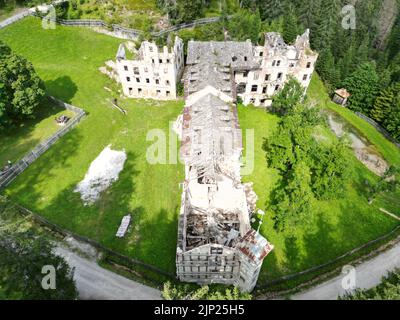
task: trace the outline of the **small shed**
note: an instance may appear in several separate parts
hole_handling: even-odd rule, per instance
[[[348,99],[351,95],[346,89],[342,88],[336,90],[333,97],[333,101],[338,104],[344,106],[347,104]]]

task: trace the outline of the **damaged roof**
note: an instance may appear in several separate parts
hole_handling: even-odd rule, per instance
[[[208,63],[213,62],[221,66],[230,66],[234,68],[251,68],[258,67],[259,63],[254,58],[253,46],[250,40],[244,42],[230,41],[219,42],[215,41],[209,41],[205,42],[201,41],[188,41],[188,47],[187,64],[191,65],[201,63],[199,62],[204,62]]]
[[[256,231],[254,229],[250,229],[241,239],[237,244],[236,248],[248,257],[252,261],[256,263],[260,262],[273,250],[274,246],[268,242],[265,238]]]

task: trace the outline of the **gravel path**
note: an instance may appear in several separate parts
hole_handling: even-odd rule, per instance
[[[55,251],[58,254],[64,257],[71,267],[75,267],[75,272],[74,276],[79,294],[79,298],[85,300],[161,300],[161,292],[157,290],[128,279],[112,272],[101,267],[94,261],[83,258],[72,251],[62,247],[57,247]]]

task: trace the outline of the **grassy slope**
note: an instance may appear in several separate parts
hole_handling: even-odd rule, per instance
[[[145,155],[146,149],[152,142],[146,142],[147,131],[153,128],[168,129],[169,122],[175,119],[182,109],[182,102],[153,103],[142,100],[127,100],[120,102],[129,113],[126,117],[110,106],[111,95],[103,88],[109,81],[97,70],[105,61],[113,58],[120,42],[119,40],[81,28],[70,28],[57,26],[56,30],[45,30],[40,28],[40,20],[29,18],[0,31],[0,37],[18,53],[32,61],[39,74],[44,80],[50,94],[85,109],[89,114],[79,126],[63,138],[8,187],[7,193],[15,200],[63,227],[100,241],[104,244],[118,251],[143,260],[170,271],[174,270],[177,224],[177,213],[180,202],[178,184],[183,178],[182,165],[151,165],[147,163]],[[77,183],[82,180],[90,164],[107,144],[112,144],[113,148],[125,149],[128,155],[128,159],[118,181],[105,193],[97,204],[91,207],[85,207],[73,190]],[[133,228],[124,240],[116,239],[115,234],[122,217],[128,212],[133,212]]]
[[[59,127],[53,119],[61,115],[74,116],[74,113],[52,104],[45,100],[43,103],[35,114],[35,119],[31,119],[24,122],[14,129],[5,133],[0,136],[0,166],[7,162],[9,160],[14,162],[23,157],[26,153],[32,149],[39,143],[50,136],[61,128]]]
[[[353,155],[349,149],[353,169],[352,183],[347,186],[345,195],[341,200],[325,201],[316,201],[315,206],[315,219],[308,224],[308,229],[299,229],[296,235],[285,233],[277,233],[273,228],[273,222],[271,218],[271,213],[267,213],[260,232],[265,236],[275,245],[275,249],[265,260],[260,277],[260,282],[303,270],[310,267],[324,263],[354,248],[391,230],[398,222],[380,213],[376,207],[369,206],[364,196],[363,183],[365,179],[372,180],[377,178],[363,166]],[[261,149],[263,138],[269,136],[276,126],[278,118],[260,109],[252,107],[239,107],[239,116],[242,129],[255,129],[255,169],[252,175],[244,177],[243,181],[253,181],[255,190],[259,197],[258,207],[264,209],[268,195],[279,177],[277,173],[267,167],[265,160],[264,153]],[[320,90],[318,77],[314,77],[309,92],[310,97],[315,98],[319,101],[323,100],[327,97],[325,91]],[[335,139],[334,135],[324,128],[318,128],[318,133],[327,136],[329,140]]]
[[[319,104],[337,113],[352,125],[368,139],[372,143],[388,162],[394,165],[400,166],[400,149],[388,140],[371,125],[359,117],[350,110],[334,103],[330,100],[325,88],[321,80],[318,76],[314,76],[313,81],[311,82],[308,94],[311,99],[317,100]]]

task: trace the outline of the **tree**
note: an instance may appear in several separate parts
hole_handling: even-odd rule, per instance
[[[291,9],[284,17],[283,32],[282,36],[283,36],[285,42],[290,44],[294,43],[299,32],[298,22],[295,14],[292,8]]]
[[[326,49],[322,51],[321,52],[317,61],[317,65],[316,67],[319,74],[324,80],[327,85],[333,88],[336,88],[340,80],[340,72],[337,66],[337,64],[335,64],[334,57],[330,49]]]
[[[349,108],[355,111],[361,111],[367,114],[369,114],[375,100],[379,86],[379,78],[376,69],[375,63],[369,63],[369,62],[361,65],[348,77],[344,80],[343,85],[351,94],[349,101]]]
[[[392,117],[391,111],[395,108],[396,103],[400,102],[400,81],[387,88],[381,91],[375,102],[373,107],[371,110],[370,114],[373,119],[382,124],[386,118]]]
[[[293,169],[288,172],[287,178],[283,180],[283,186],[277,189],[272,192],[270,209],[273,211],[274,228],[279,231],[288,230],[294,230],[298,224],[304,224],[311,213],[312,202],[314,197],[310,187],[311,179],[310,168],[302,161],[294,164]]]
[[[237,12],[229,21],[227,26],[229,33],[234,40],[243,41],[249,39],[255,44],[258,43],[259,36],[261,28],[261,20],[260,15],[258,10],[254,13],[247,10],[242,9]]]
[[[0,287],[4,295],[9,299],[76,299],[78,295],[73,278],[73,272],[63,258],[53,253],[53,248],[49,241],[42,236],[39,236],[31,231],[17,233],[5,232],[0,232]],[[45,276],[42,272],[44,266],[53,266],[56,272],[56,289],[43,289],[42,282]]]
[[[311,153],[313,159],[311,183],[314,195],[319,199],[327,200],[328,199],[332,199],[343,193],[345,189],[345,185],[348,181],[350,175],[348,154],[347,151],[347,145],[341,140],[330,146],[323,146],[318,144],[314,144],[315,149]]]
[[[45,93],[43,81],[37,75],[31,63],[20,56],[15,54],[4,44],[0,42],[0,85],[2,88],[2,93],[0,96],[0,129],[11,124],[32,116],[39,105]]]
[[[177,285],[173,286],[170,282],[165,282],[163,288],[162,295],[165,300],[251,300],[252,296],[248,293],[243,293],[236,287],[231,288],[227,288],[223,290],[217,288],[213,289],[206,285],[195,289],[188,285]]]
[[[203,1],[201,0],[178,0],[177,3],[177,8],[179,13],[178,16],[178,20],[180,23],[185,22],[190,22],[202,17],[203,15]]]
[[[291,76],[281,91],[274,95],[272,102],[272,110],[280,115],[284,115],[288,113],[296,107],[301,101],[304,93],[304,89],[298,81]]]

